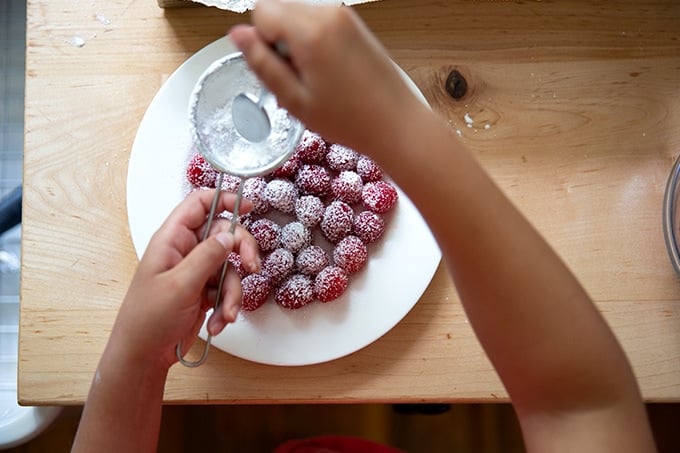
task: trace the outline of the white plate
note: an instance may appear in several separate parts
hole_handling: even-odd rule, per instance
[[[324,362],[346,356],[374,342],[398,323],[417,302],[428,285],[440,261],[441,253],[428,227],[408,197],[399,189],[399,200],[380,243],[369,247],[369,261],[365,269],[351,278],[347,292],[341,298],[326,304],[316,302],[298,310],[288,310],[270,302],[253,313],[242,313],[237,321],[212,340],[212,344],[223,351],[251,361],[274,365],[306,365]],[[138,257],[142,256],[151,237],[175,206],[183,200],[188,190],[184,175],[190,147],[190,130],[187,111],[190,94],[197,80],[211,62],[235,50],[233,44],[225,37],[210,44],[192,56],[171,75],[154,98],[141,122],[132,148],[128,171],[127,190],[128,217],[132,239]],[[416,85],[400,70],[413,91],[426,103]],[[207,333],[204,326],[199,335],[205,340]]]

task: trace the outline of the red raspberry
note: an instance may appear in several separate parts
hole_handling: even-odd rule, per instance
[[[301,163],[300,158],[297,154],[293,154],[289,159],[284,162],[282,166],[272,171],[271,176],[274,178],[284,178],[292,180],[295,176],[300,167]]]
[[[229,262],[235,269],[240,278],[244,279],[248,274],[247,270],[243,266],[241,258],[239,254],[235,252],[229,252],[227,259]]]
[[[356,165],[356,170],[362,179],[364,183],[372,182],[380,180],[383,178],[383,173],[380,167],[375,161],[364,155],[359,155]]]
[[[241,280],[242,294],[242,309],[248,311],[254,311],[263,305],[267,300],[272,288],[268,279],[263,274],[250,274]]]
[[[298,172],[296,176],[295,183],[302,194],[324,196],[328,194],[330,190],[331,176],[327,169],[318,165],[303,165]]]
[[[284,279],[290,275],[294,268],[295,261],[292,252],[282,248],[277,248],[263,259],[262,264],[262,274],[269,278],[272,285],[276,286],[280,284]]]
[[[251,234],[255,239],[261,251],[266,252],[273,250],[278,247],[280,240],[280,226],[271,220],[264,218],[254,221],[249,230]]]
[[[221,189],[231,193],[236,193],[241,183],[241,178],[233,175],[225,174],[223,178]]]
[[[295,203],[298,197],[298,191],[292,182],[286,179],[278,178],[268,182],[264,191],[264,197],[271,207],[285,213],[292,213],[295,207]]]
[[[186,175],[188,182],[192,184],[195,187],[202,187],[215,188],[218,175],[218,172],[205,160],[201,154],[197,153],[192,156],[186,168]]]
[[[311,245],[301,250],[296,257],[296,267],[299,272],[306,275],[315,276],[324,268],[329,265],[329,258],[326,252],[320,247],[316,245]]]
[[[295,254],[297,253],[303,248],[309,245],[312,239],[311,231],[301,223],[296,221],[295,222],[291,222],[285,225],[281,228],[280,239],[281,246]]]
[[[385,222],[379,215],[371,211],[361,211],[354,219],[354,234],[360,238],[363,242],[367,244],[375,242],[381,237],[385,229]]]
[[[326,161],[331,169],[339,172],[342,171],[348,171],[355,170],[357,161],[359,154],[355,151],[339,144],[331,145],[327,154],[326,155]]]
[[[253,221],[252,215],[249,213],[238,216],[237,222],[243,226],[244,228],[249,229]],[[223,211],[217,215],[218,218],[228,220],[230,223],[233,216],[233,213],[229,211]]]
[[[253,204],[252,212],[256,214],[263,214],[269,211],[270,207],[265,197],[264,193],[267,186],[266,180],[262,177],[255,177],[245,180],[243,190],[243,197],[249,199]]]
[[[361,177],[353,171],[343,171],[331,181],[331,190],[334,198],[351,205],[355,204],[361,200],[361,196],[363,185]]]
[[[307,276],[300,274],[294,274],[285,281],[276,291],[274,299],[277,303],[286,308],[293,309],[299,309],[313,301],[313,284],[311,279]]]
[[[301,197],[296,201],[295,208],[296,217],[301,223],[310,228],[316,226],[322,219],[325,207],[321,199],[316,196],[310,195],[306,195]]]
[[[328,151],[328,147],[324,139],[316,133],[306,130],[303,134],[300,142],[296,148],[296,153],[302,163],[307,163],[318,164],[322,163]]]
[[[253,217],[250,212],[239,216],[238,221],[246,230],[249,230],[251,226],[254,221]]]
[[[333,201],[326,208],[320,224],[321,229],[325,237],[332,243],[337,243],[350,233],[352,229],[354,213],[351,207],[347,204],[341,201]]]
[[[335,266],[329,266],[320,271],[316,277],[314,283],[314,295],[320,302],[329,302],[336,299],[342,295],[347,288],[349,279],[347,274],[342,268]]]
[[[385,181],[368,182],[364,187],[362,193],[362,200],[365,206],[372,211],[378,213],[385,213],[392,209],[398,198],[398,194],[395,188],[389,183]]]
[[[339,242],[333,251],[333,259],[335,264],[343,269],[349,274],[357,272],[365,266],[368,256],[366,245],[356,236],[348,236]]]

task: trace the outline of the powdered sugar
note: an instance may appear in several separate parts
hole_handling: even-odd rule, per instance
[[[293,125],[286,112],[273,106],[269,110],[271,125],[271,133],[264,142],[254,143],[245,139],[235,130],[231,114],[232,102],[228,103],[214,110],[210,116],[204,119],[199,131],[204,148],[212,151],[211,159],[226,172],[237,175],[259,173],[263,167],[267,167],[274,161],[280,158],[283,150],[287,153],[286,149],[290,130]],[[275,101],[271,101],[267,106]]]

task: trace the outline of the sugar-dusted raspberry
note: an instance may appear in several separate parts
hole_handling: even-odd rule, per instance
[[[383,174],[382,170],[376,162],[370,158],[364,155],[359,155],[356,165],[356,171],[360,176],[364,183],[372,182],[380,180],[383,178]]]
[[[300,158],[295,152],[284,162],[282,166],[272,171],[271,176],[274,178],[284,178],[292,180],[295,176],[300,167],[301,163]]]
[[[322,302],[329,302],[336,299],[342,295],[347,288],[349,279],[347,274],[342,268],[335,266],[329,266],[321,270],[316,277],[314,281],[314,297]]]
[[[333,251],[333,259],[335,264],[343,269],[349,274],[355,273],[364,267],[367,261],[368,255],[366,245],[358,237],[350,235],[346,237],[337,244]]]
[[[265,200],[269,203],[270,207],[285,213],[292,213],[295,207],[295,203],[298,197],[298,190],[292,182],[286,179],[278,178],[268,182],[264,191]]]
[[[221,189],[231,193],[236,193],[241,183],[241,178],[233,175],[228,174],[224,174]]]
[[[329,258],[324,249],[316,245],[311,245],[301,250],[296,257],[296,269],[301,273],[306,275],[315,276],[324,268],[329,265]]]
[[[394,186],[386,181],[377,181],[365,184],[362,193],[362,201],[367,208],[377,213],[385,213],[392,209],[398,198],[398,194]]]
[[[242,296],[242,309],[248,311],[254,311],[263,305],[267,300],[272,289],[271,285],[268,278],[262,274],[256,273],[247,276],[241,280]]]
[[[302,249],[310,244],[312,239],[312,235],[310,230],[300,222],[296,221],[286,224],[281,228],[280,239],[280,243],[282,247],[292,252],[293,254],[297,253]]]
[[[324,139],[316,133],[306,130],[303,134],[299,144],[297,145],[295,153],[303,163],[307,163],[318,164],[322,163],[328,151],[328,147]]]
[[[288,250],[282,248],[278,248],[263,258],[262,265],[262,274],[269,278],[272,285],[277,286],[286,278],[291,274],[294,269],[295,262],[294,255]]]
[[[341,201],[332,201],[326,208],[320,224],[321,229],[325,237],[332,243],[337,243],[349,234],[352,230],[354,213],[352,209],[348,204]]]
[[[334,178],[331,183],[331,191],[334,199],[342,201],[352,205],[360,201],[363,187],[363,183],[361,177],[353,171],[342,171],[339,175]]]
[[[382,237],[385,229],[385,222],[381,216],[371,211],[363,211],[356,215],[354,219],[354,226],[353,230],[355,235],[359,237],[364,243],[369,244],[375,242]]]
[[[238,253],[234,252],[229,252],[227,259],[234,268],[239,276],[242,279],[248,275],[248,271],[245,268],[242,263],[241,257]]]
[[[238,221],[246,230],[249,230],[251,226],[255,220],[250,212],[239,216]]]
[[[189,183],[196,187],[204,187],[215,188],[218,173],[204,158],[201,154],[197,153],[191,157],[186,168],[186,176]]]
[[[270,208],[269,204],[266,199],[264,192],[268,182],[262,177],[255,177],[245,180],[243,190],[243,197],[249,199],[253,204],[252,212],[256,214],[265,214]]]
[[[302,165],[296,176],[295,183],[302,194],[316,195],[322,197],[328,194],[330,190],[331,176],[324,166],[317,165]]]
[[[266,252],[273,250],[279,246],[280,240],[280,226],[271,220],[266,218],[255,220],[250,227],[249,231],[256,241],[261,251]]]
[[[356,151],[339,144],[334,144],[329,147],[328,153],[326,155],[326,161],[330,169],[340,172],[341,171],[346,171],[355,170],[357,161],[359,155]]]
[[[294,274],[284,281],[276,291],[274,299],[277,303],[286,308],[293,309],[299,309],[313,301],[313,283],[310,277],[300,274]]]
[[[253,218],[250,213],[246,213],[239,216],[237,220],[240,225],[249,230],[249,229],[253,222]],[[224,219],[230,222],[234,214],[230,211],[223,211],[216,216],[221,219]]]
[[[318,196],[310,195],[301,196],[296,202],[295,207],[295,213],[298,220],[307,227],[311,228],[317,225],[321,220],[323,216],[325,208],[324,204]]]

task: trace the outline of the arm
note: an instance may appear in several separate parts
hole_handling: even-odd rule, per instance
[[[175,348],[181,339],[185,354],[193,343],[215,296],[214,280],[229,252],[236,250],[241,254],[243,263],[252,270],[259,269],[258,248],[253,238],[239,228],[234,235],[228,233],[227,221],[215,222],[208,240],[199,243],[214,191],[195,191],[175,209],[151,240],[137,270],[120,310],[93,380],[73,447],[74,452],[88,452],[155,451],[159,433],[164,385],[170,366],[176,362]],[[241,301],[240,282],[232,273],[227,278],[221,308],[212,315],[208,325],[211,334],[217,334],[228,323],[235,320]],[[217,212],[233,208],[234,195],[222,193]],[[244,200],[243,212],[250,208],[250,203]]]
[[[482,344],[508,390],[519,417],[529,450],[543,451],[653,451],[654,446],[641,397],[625,354],[583,288],[555,253],[497,187],[442,121],[414,97],[392,66],[383,48],[348,8],[313,8],[263,0],[253,14],[253,27],[237,27],[230,33],[252,68],[295,116],[330,140],[340,142],[374,157],[417,205],[438,240],[469,318]],[[284,40],[292,53],[290,63],[277,58],[268,44]]]

